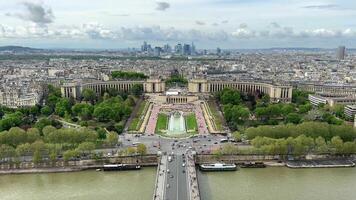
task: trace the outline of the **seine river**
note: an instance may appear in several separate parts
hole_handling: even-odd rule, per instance
[[[311,169],[291,169],[283,167],[274,167],[262,169],[244,169],[234,172],[200,173],[198,177],[199,179],[201,193],[203,200],[350,200],[356,198],[356,168]]]
[[[356,168],[324,169],[290,169],[282,167],[271,168],[261,169],[244,169],[234,172],[216,172],[203,173],[199,172],[199,178],[202,200],[348,200],[355,199],[356,195]],[[67,173],[34,174],[18,175],[0,175],[0,200],[7,200],[107,200],[150,200],[152,199],[156,168],[144,168],[143,170],[137,171],[115,172],[100,172],[90,171]]]
[[[152,167],[150,168],[145,168],[139,171],[107,172],[85,171],[81,172],[61,173],[37,174],[9,175],[0,175],[0,199],[3,200],[152,200],[156,172],[156,168]]]

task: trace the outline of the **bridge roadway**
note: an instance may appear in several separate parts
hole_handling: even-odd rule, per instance
[[[188,154],[184,154],[184,151],[176,151],[167,155],[163,155],[161,158],[160,164],[158,168],[156,182],[155,190],[153,200],[200,200],[200,197],[197,177],[195,169],[195,165],[193,156],[189,150]]]

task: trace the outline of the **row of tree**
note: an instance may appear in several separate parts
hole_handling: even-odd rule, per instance
[[[316,138],[308,137],[304,135],[301,135],[295,138],[290,137],[288,138],[275,139],[264,137],[257,137],[253,139],[251,143],[255,147],[254,151],[267,154],[291,154],[295,155],[318,154],[352,154],[356,153],[356,143],[353,141],[344,142],[339,136],[334,136],[328,141],[321,137],[320,136]]]
[[[143,73],[135,72],[119,71],[113,71],[111,74],[112,78],[115,79],[122,79],[129,80],[144,79],[149,78]]]
[[[341,155],[354,154],[356,153],[356,142],[352,141],[345,142],[338,136],[334,136],[329,142],[320,136],[316,138],[308,137],[304,135],[300,135],[295,138],[292,137],[276,139],[265,137],[257,137],[253,139],[251,143],[253,146],[250,148],[239,149],[238,147],[232,144],[226,144],[220,149],[214,152],[214,154],[219,155],[249,154],[270,155],[295,155],[295,156],[311,154],[337,154]]]
[[[301,135],[305,135],[309,137],[316,138],[320,136],[327,140],[331,140],[335,136],[339,136],[342,140],[347,141],[352,141],[356,139],[356,130],[352,126],[344,125],[333,125],[321,122],[305,122],[297,125],[291,124],[271,126],[268,125],[256,127],[251,127],[245,130],[244,133],[248,139],[253,139],[259,136],[264,137],[274,138],[276,139],[280,138],[297,137]]]

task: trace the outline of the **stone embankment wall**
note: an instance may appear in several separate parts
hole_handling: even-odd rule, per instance
[[[281,161],[286,161],[288,157],[287,155],[223,155],[217,156],[219,155],[203,154],[199,154],[195,156],[195,160],[196,164],[213,163],[217,162],[232,163],[237,163],[247,161],[263,161],[265,162],[272,161],[276,162]],[[294,158],[294,159],[299,160],[334,160],[341,159],[356,161],[356,155],[334,155],[326,154],[324,155],[306,155],[295,157]]]
[[[143,166],[157,166],[158,161],[158,157],[155,155],[147,155],[143,156],[133,156],[113,157],[104,159],[90,160],[67,161],[59,160],[55,162],[48,161],[44,161],[39,163],[27,162],[6,162],[0,163],[0,174],[15,173],[24,173],[47,172],[58,172],[77,171],[89,169],[93,169],[100,168],[105,164],[137,164]]]

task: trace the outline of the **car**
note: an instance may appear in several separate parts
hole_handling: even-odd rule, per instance
[[[185,173],[185,170],[183,168],[182,173]]]
[[[208,139],[209,143],[211,140],[212,139]]]
[[[178,140],[174,140],[174,142],[178,142]]]
[[[174,176],[172,175],[170,175],[170,178],[174,178]]]
[[[185,163],[184,164],[183,162],[182,167],[185,167]]]
[[[214,144],[218,144],[218,142],[214,142]]]
[[[169,163],[170,162],[172,162],[172,157],[170,155],[168,158]]]
[[[168,175],[170,172],[170,170],[168,168],[167,171]]]

